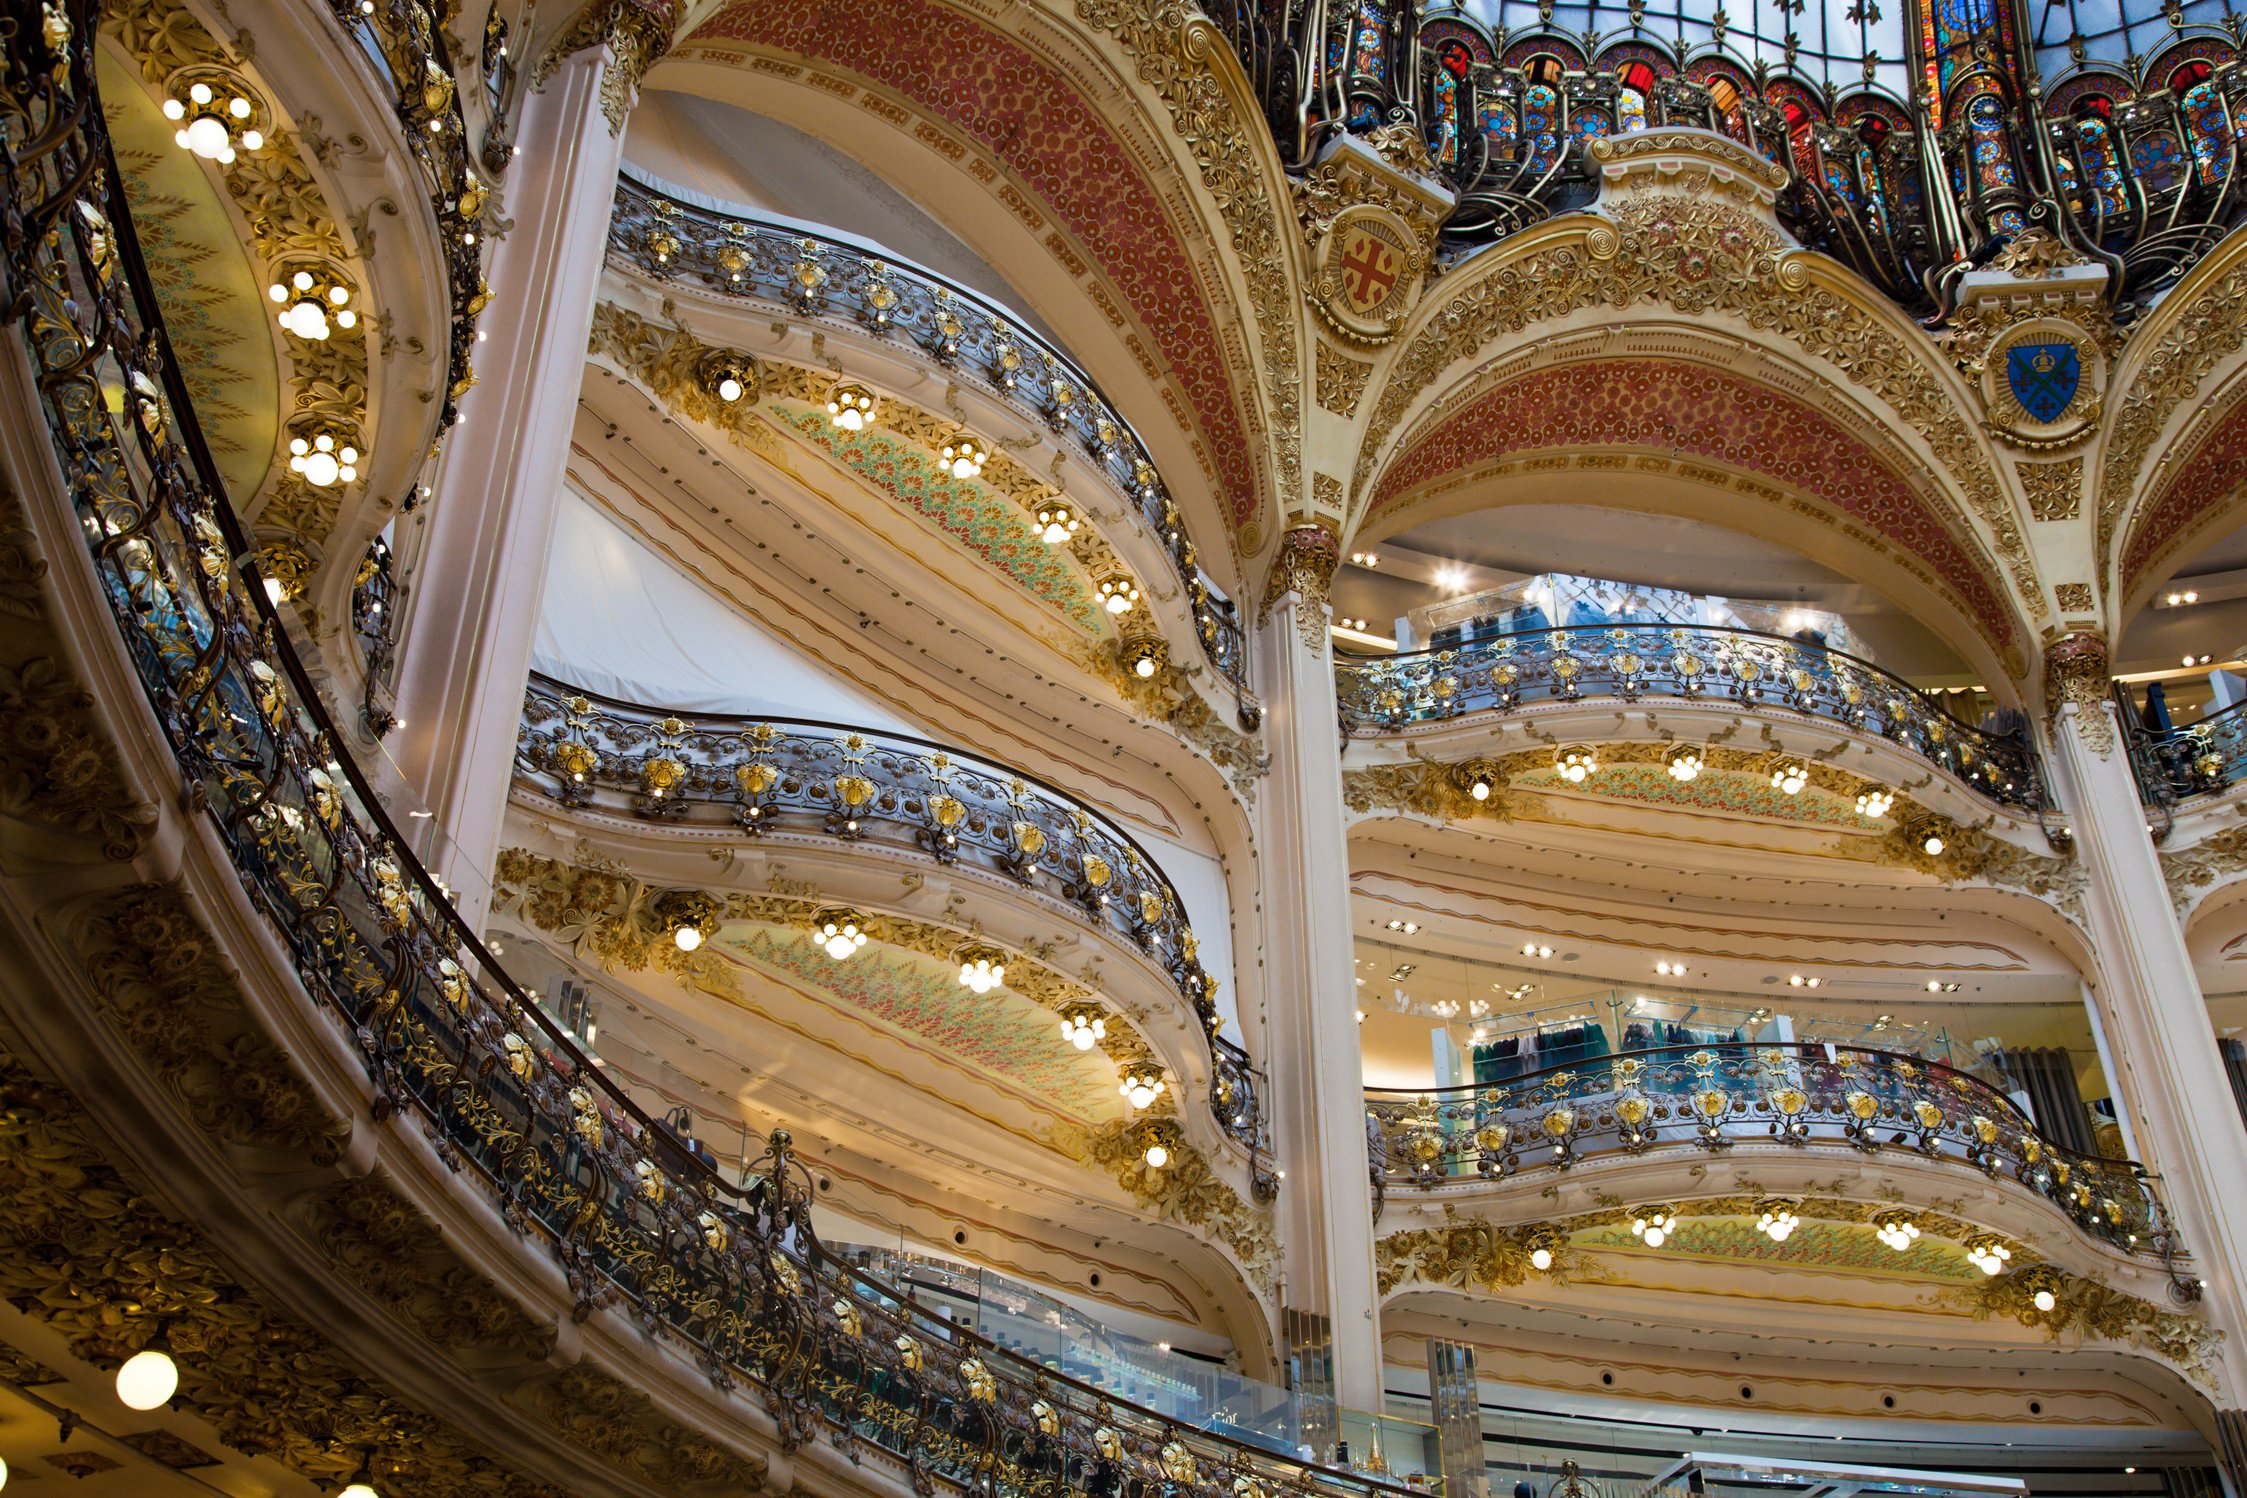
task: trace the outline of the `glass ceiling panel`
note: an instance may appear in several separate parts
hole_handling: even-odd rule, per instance
[[[1492,30],[1503,27],[1507,35],[1560,28],[1577,38],[1596,37],[1598,46],[1635,37],[1693,54],[1715,42],[1717,17],[1724,21],[1724,50],[1742,63],[1764,62],[1775,72],[1787,71],[1789,33],[1797,39],[1792,71],[1816,83],[1830,82],[1843,96],[1864,86],[1868,53],[1878,55],[1871,77],[1874,86],[1901,99],[1908,94],[1908,70],[1905,60],[1905,23],[1909,0],[1656,0],[1645,0],[1635,30],[1629,3],[1553,4],[1550,22],[1542,20],[1537,0],[1463,0],[1463,12]],[[2128,0],[2145,4],[2159,20],[2158,0]],[[2190,0],[2213,7],[2229,0]],[[2116,0],[2086,0],[2111,5]]]
[[[2048,82],[2080,62],[2110,64],[2133,71],[2178,36],[2160,0],[2027,0],[2029,12],[2036,17],[2036,66]],[[2183,27],[2218,26],[2235,12],[2231,0],[2182,0],[2180,8]],[[2080,38],[2080,60],[2069,44]]]

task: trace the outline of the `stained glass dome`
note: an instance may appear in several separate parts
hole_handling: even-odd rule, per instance
[[[1465,0],[1459,12],[1506,36],[1556,29],[1568,32],[1595,52],[1619,41],[1638,40],[1658,43],[1689,59],[1717,50],[1750,67],[1761,61],[1774,72],[1789,72],[1847,95],[1868,83],[1899,99],[1907,95],[1906,0],[1751,0],[1736,11],[1717,0],[1648,0],[1644,5],[1599,2],[1538,4],[1536,0]],[[2223,0],[2198,0],[2212,7]]]
[[[2161,0],[2028,0],[2025,9],[2034,18],[2036,66],[2047,83],[2083,64],[2103,63],[2135,73],[2155,55],[2196,30],[2213,30],[2235,13],[2229,0],[2171,0],[2175,10],[2166,9]]]

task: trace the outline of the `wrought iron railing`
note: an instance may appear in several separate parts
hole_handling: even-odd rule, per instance
[[[1268,1145],[1255,1076],[1245,1050],[1220,1035],[1216,977],[1205,970],[1180,895],[1147,850],[1121,828],[1056,787],[1017,770],[905,735],[812,721],[676,713],[617,701],[536,675],[527,687],[517,753],[517,774],[569,806],[608,805],[651,820],[718,822],[753,838],[777,831],[808,832],[981,869],[1056,896],[1096,927],[1127,939],[1161,965],[1193,1008],[1213,1061],[1212,1113],[1226,1133],[1250,1149],[1261,1174]]]
[[[747,1380],[793,1445],[818,1434],[887,1451],[921,1484],[1008,1495],[1158,1493],[1190,1498],[1246,1498],[1283,1489],[1330,1496],[1402,1493],[1352,1473],[1294,1463],[1234,1440],[1180,1428],[947,1325],[824,1253],[808,1222],[809,1180],[778,1131],[748,1189],[736,1189],[673,1142],[495,962],[393,825],[321,704],[266,595],[253,550],[220,486],[165,334],[109,148],[95,87],[87,0],[0,0],[0,276],[0,309],[29,358],[62,485],[127,653],[197,809],[291,958],[308,995],[342,1025],[377,1088],[377,1119],[406,1115],[514,1227],[557,1254],[583,1314],[620,1299],[651,1334],[686,1352],[721,1386]]]
[[[1868,662],[1804,641],[1731,627],[1653,623],[1621,623],[1522,630],[1450,648],[1375,658],[1342,656],[1336,664],[1337,691],[1346,732],[1385,733],[1474,713],[1507,713],[1535,704],[1589,699],[1730,701],[1747,708],[1782,709],[1832,722],[1895,742],[2002,805],[2033,811],[2044,805],[2043,777],[2025,735],[1998,735],[1961,723],[1906,681]]]
[[[351,600],[353,630],[363,667],[361,712],[370,731],[379,737],[395,726],[391,677],[395,665],[400,593],[394,569],[395,556],[387,540],[379,536],[372,541],[355,577]]]
[[[778,307],[791,317],[823,314],[856,322],[874,333],[915,344],[940,364],[965,374],[1056,432],[1069,435],[1159,537],[1190,607],[1200,648],[1213,669],[1243,695],[1247,692],[1246,655],[1237,607],[1203,577],[1192,540],[1141,438],[1080,368],[1010,313],[975,292],[912,264],[804,226],[723,214],[670,197],[627,175],[620,178],[609,233],[610,256],[655,279],[689,281],[708,292]]]
[[[2138,724],[2132,703],[2119,702],[2143,801],[2149,806],[2169,807],[2193,797],[2219,794],[2247,778],[2247,702],[2232,705],[2193,724],[2162,730],[2145,729]]]
[[[1380,1187],[1432,1190],[1662,1149],[1720,1151],[1751,1142],[1775,1142],[1795,1149],[1872,1153],[1895,1150],[1971,1166],[1992,1179],[2010,1180],[2054,1203],[2089,1235],[2122,1249],[2175,1264],[2182,1247],[2144,1169],[2135,1163],[2073,1153],[2054,1143],[2002,1093],[1976,1077],[1896,1053],[1845,1046],[1791,1042],[1667,1047],[1596,1056],[1486,1084],[1417,1092],[1367,1089],[1366,1108],[1380,1130],[1373,1164]]]

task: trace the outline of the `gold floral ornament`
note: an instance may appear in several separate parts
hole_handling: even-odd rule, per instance
[[[1879,1100],[1863,1090],[1852,1090],[1845,1095],[1845,1106],[1854,1118],[1863,1122],[1869,1122],[1878,1116],[1880,1109]]]
[[[1712,1123],[1721,1118],[1729,1111],[1731,1100],[1729,1093],[1720,1088],[1706,1087],[1695,1093],[1694,1102],[1697,1111]]]
[[[920,1373],[925,1367],[925,1354],[921,1344],[909,1335],[900,1334],[893,1341],[893,1348],[897,1354],[901,1366],[908,1372]]]
[[[1542,1126],[1547,1137],[1558,1139],[1568,1134],[1574,1128],[1577,1116],[1573,1107],[1561,1106],[1548,1111],[1543,1117]]]
[[[339,824],[341,813],[341,799],[332,776],[325,769],[315,768],[308,773],[311,804],[315,814],[331,827]]]
[[[1122,1460],[1125,1450],[1121,1435],[1111,1426],[1103,1425],[1095,1430],[1093,1438],[1095,1450],[1102,1461],[1113,1463]]]
[[[1477,1129],[1473,1136],[1476,1146],[1486,1153],[1495,1154],[1503,1152],[1511,1141],[1513,1131],[1510,1125],[1500,1122],[1488,1122]]]
[[[598,771],[600,761],[597,753],[588,745],[572,740],[566,740],[555,745],[550,752],[550,760],[557,772],[573,785],[582,785]]]
[[[587,1088],[581,1086],[572,1088],[569,1095],[571,1114],[571,1130],[587,1145],[596,1148],[600,1147],[605,1138],[605,1126],[595,1099]]]
[[[802,1288],[802,1279],[793,1262],[783,1257],[776,1257],[773,1262],[774,1279],[782,1291],[790,1297],[800,1295]]]
[[[652,799],[661,799],[676,792],[686,782],[687,774],[685,766],[678,760],[665,755],[656,755],[644,762],[640,772],[641,790]]]
[[[643,1159],[634,1162],[634,1189],[641,1198],[653,1204],[660,1204],[668,1194],[668,1183],[659,1168],[651,1161]]]
[[[1059,1434],[1061,1423],[1059,1413],[1050,1402],[1041,1399],[1034,1402],[1030,1412],[1034,1425],[1041,1435],[1050,1437]]]
[[[731,1233],[723,1218],[713,1211],[705,1210],[698,1215],[697,1224],[706,1248],[715,1253],[724,1253],[730,1245]]]
[[[1169,1481],[1182,1486],[1193,1484],[1196,1476],[1197,1465],[1193,1454],[1182,1441],[1174,1439],[1165,1443],[1160,1449],[1159,1462],[1162,1472]]]
[[[1932,1101],[1925,1099],[1918,1099],[1913,1102],[1912,1106],[1915,1119],[1922,1130],[1931,1132],[1940,1128],[1944,1121],[1945,1116],[1941,1108]]]
[[[970,1399],[980,1403],[995,1403],[997,1396],[997,1381],[980,1358],[970,1357],[961,1362],[958,1371]]]
[[[440,990],[449,1003],[457,1010],[465,1008],[468,994],[468,987],[465,975],[458,963],[449,957],[439,958],[438,969]]]
[[[521,1035],[509,1033],[503,1037],[502,1047],[508,1069],[519,1081],[529,1081],[537,1067],[537,1058],[529,1044]]]
[[[838,1326],[846,1336],[853,1340],[859,1340],[864,1334],[863,1318],[856,1304],[846,1297],[839,1297],[830,1305]]]
[[[411,915],[411,902],[401,872],[394,861],[386,857],[376,859],[371,868],[377,902],[391,919],[402,924]]]

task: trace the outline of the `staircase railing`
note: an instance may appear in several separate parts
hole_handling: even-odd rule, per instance
[[[620,1299],[650,1335],[685,1353],[718,1384],[749,1383],[793,1446],[816,1434],[889,1453],[920,1484],[1011,1494],[1155,1492],[1225,1498],[1277,1491],[1378,1496],[1404,1490],[1342,1470],[1289,1461],[1242,1441],[1190,1430],[1013,1355],[934,1317],[824,1252],[809,1223],[810,1178],[777,1130],[750,1184],[739,1189],[689,1154],[588,1059],[494,959],[412,852],[346,748],[268,602],[254,551],[219,481],[163,326],[98,107],[88,0],[0,0],[0,300],[11,358],[26,360],[89,561],[194,806],[291,957],[306,991],[350,1036],[375,1087],[378,1120],[411,1113],[444,1159],[487,1193],[496,1211],[560,1259],[582,1315]]]

